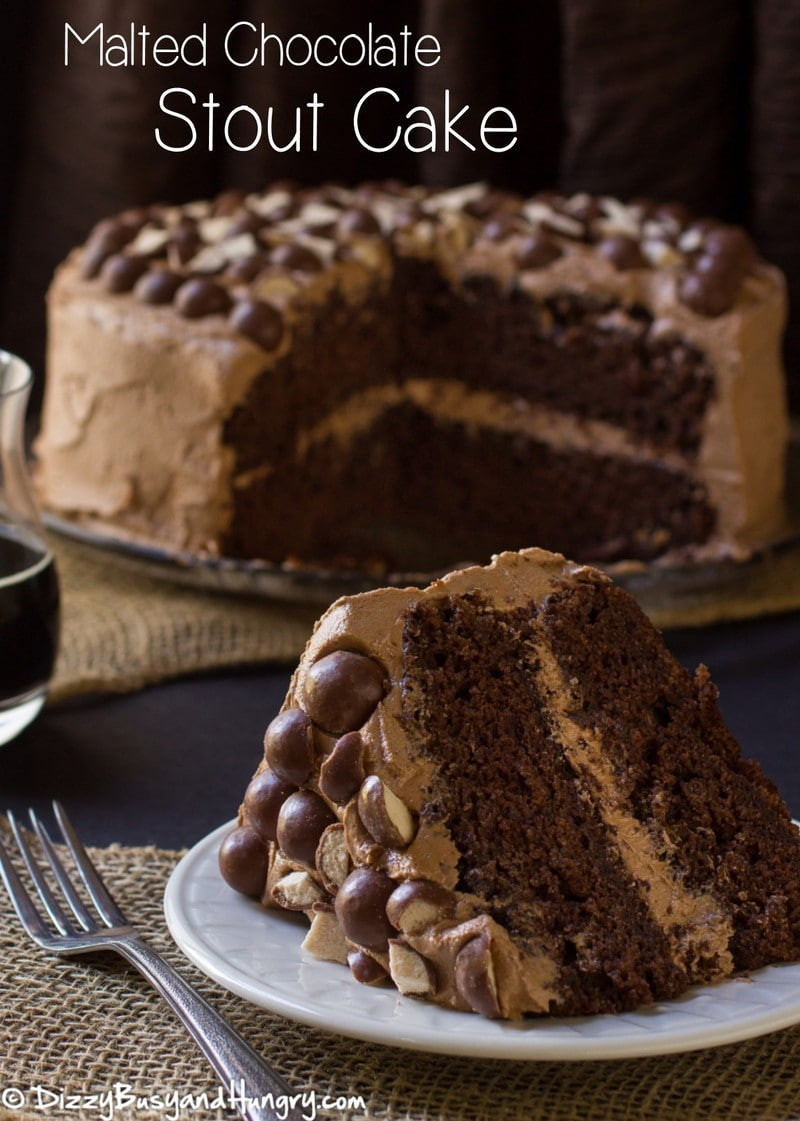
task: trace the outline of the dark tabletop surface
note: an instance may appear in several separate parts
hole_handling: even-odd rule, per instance
[[[189,846],[235,815],[244,789],[261,756],[264,729],[283,701],[292,667],[261,667],[170,682],[130,695],[84,699],[49,708],[18,739],[0,749],[0,808],[22,813],[29,804],[46,811],[52,798],[61,800],[86,843],[103,845],[114,842],[174,848]],[[667,633],[666,640],[678,659],[692,670],[701,661],[708,666],[719,689],[722,712],[747,756],[757,759],[781,791],[794,815],[800,818],[800,612],[763,619]]]

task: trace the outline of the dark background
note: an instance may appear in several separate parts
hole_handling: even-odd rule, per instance
[[[711,214],[748,225],[764,255],[785,268],[795,309],[786,341],[792,403],[800,411],[800,4],[797,0],[549,0],[502,6],[491,0],[405,0],[379,5],[361,0],[340,4],[310,0],[4,0],[0,17],[2,39],[0,149],[4,154],[0,184],[0,340],[42,370],[44,341],[44,292],[55,265],[98,219],[132,204],[206,197],[230,185],[257,189],[276,177],[307,182],[391,177],[449,185],[481,178],[525,192],[546,188],[681,200],[699,215]],[[468,103],[475,120],[494,105],[506,105],[517,117],[520,140],[507,155],[461,150],[415,157],[402,149],[376,156],[362,149],[352,134],[351,113],[360,95],[377,84],[397,90],[404,110],[423,103],[438,113],[445,87],[457,106]],[[162,90],[185,85],[202,100],[212,90],[226,111],[243,102],[261,110],[274,105],[277,122],[292,123],[294,110],[316,92],[325,105],[318,152],[274,154],[265,143],[247,155],[198,147],[181,155],[160,151],[153,130],[166,121],[157,104]],[[221,46],[225,30],[242,18],[264,24],[277,35],[365,33],[371,19],[377,33],[410,29],[438,36],[443,60],[430,69],[234,67],[223,60]],[[68,69],[63,64],[65,22],[85,35],[102,20],[107,34],[127,33],[131,23],[183,37],[208,22],[209,58],[207,68],[101,67],[91,48],[76,51]]]

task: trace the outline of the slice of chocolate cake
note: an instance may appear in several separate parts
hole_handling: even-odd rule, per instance
[[[800,836],[778,794],[756,764],[745,761],[720,715],[706,668],[691,675],[676,662],[632,598],[601,573],[539,549],[499,555],[489,567],[457,571],[423,589],[385,589],[337,601],[319,621],[294,676],[282,711],[267,728],[264,760],[247,788],[235,827],[220,847],[220,870],[230,886],[277,907],[304,912],[311,922],[304,946],[312,955],[349,964],[357,981],[391,980],[402,993],[492,1017],[615,1012],[679,995],[694,983],[714,981],[773,962],[800,959]]]

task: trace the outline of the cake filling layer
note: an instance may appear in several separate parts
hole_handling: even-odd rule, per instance
[[[350,397],[316,424],[299,430],[296,447],[297,459],[302,460],[320,443],[335,441],[342,448],[380,424],[383,412],[408,402],[430,415],[438,424],[461,424],[467,434],[476,434],[482,429],[531,438],[548,445],[555,451],[614,455],[636,462],[658,460],[663,467],[677,471],[686,471],[687,459],[677,452],[664,452],[646,439],[636,439],[632,433],[607,421],[581,418],[575,414],[532,402],[512,392],[470,387],[460,380],[432,377],[428,379],[413,378],[404,383],[373,386]]]

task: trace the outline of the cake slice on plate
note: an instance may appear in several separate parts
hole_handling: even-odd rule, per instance
[[[719,713],[716,691],[703,666],[693,676],[678,664],[634,600],[601,572],[540,549],[498,555],[489,566],[455,571],[425,588],[384,589],[338,600],[320,619],[294,675],[284,705],[266,731],[264,761],[247,787],[236,825],[221,845],[220,868],[228,884],[270,906],[305,912],[311,924],[303,946],[314,956],[347,963],[358,981],[391,980],[402,993],[494,1018],[615,1012],[679,995],[689,987],[772,963],[800,958],[800,838],[779,795],[756,764],[745,760]]]

